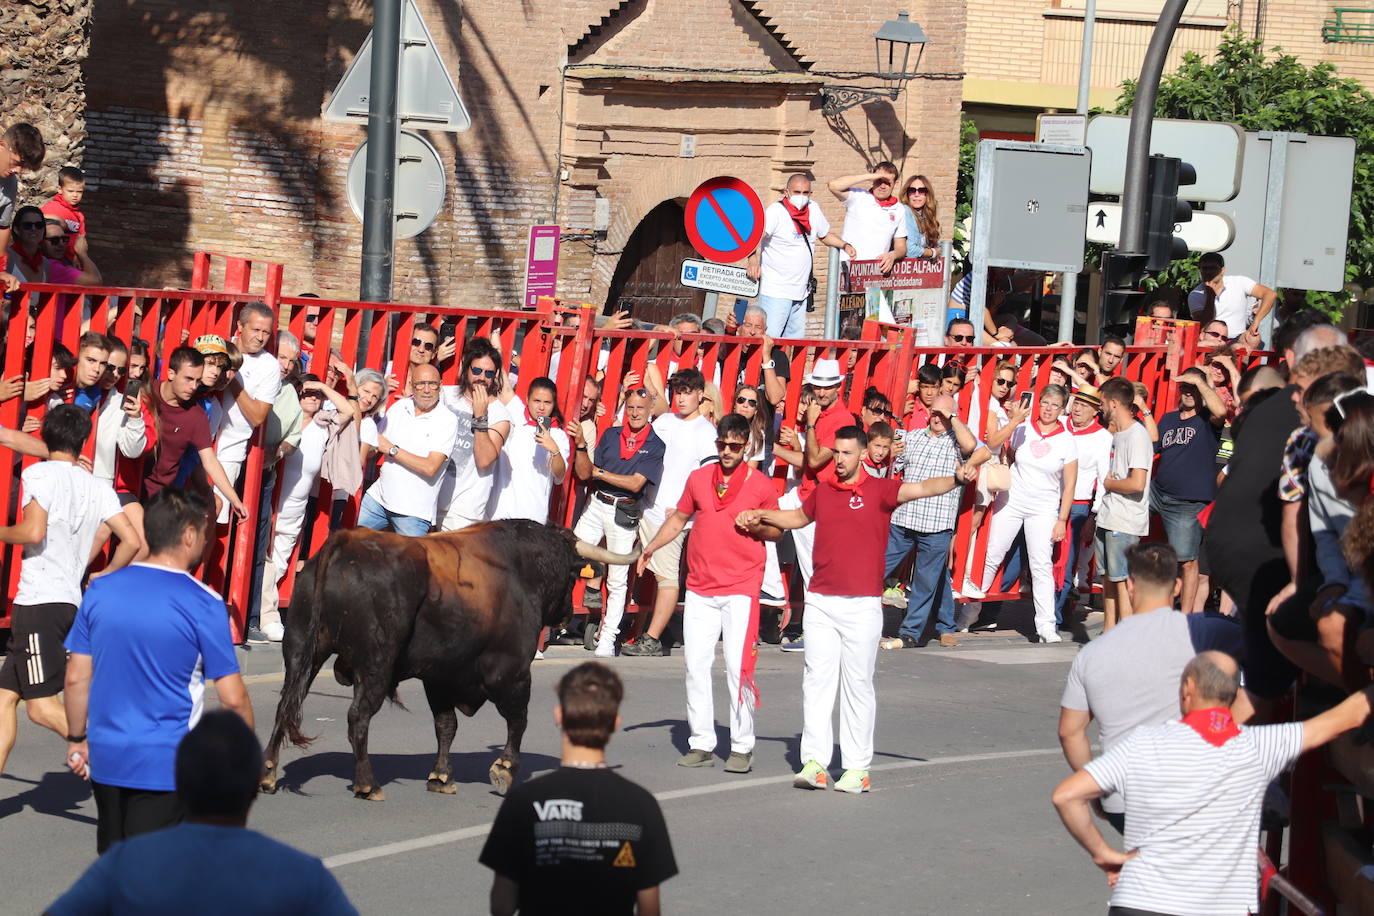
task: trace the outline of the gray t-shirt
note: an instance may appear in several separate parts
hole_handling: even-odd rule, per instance
[[[1179,680],[1184,667],[1196,653],[1186,614],[1162,607],[1144,614],[1131,615],[1111,630],[1084,646],[1073,661],[1060,704],[1070,710],[1090,711],[1099,726],[1099,740],[1105,752],[1138,726],[1164,723],[1179,718]],[[1103,808],[1111,813],[1125,810],[1118,795],[1104,797]]]
[[[1099,528],[1126,534],[1143,536],[1149,533],[1149,479],[1154,459],[1153,444],[1146,428],[1138,421],[1126,429],[1114,434],[1107,475],[1108,479],[1123,479],[1129,477],[1132,470],[1142,468],[1146,470],[1146,484],[1141,492],[1129,495],[1105,491],[1100,500],[1096,524]]]
[[[18,181],[17,176],[12,175],[0,178],[0,230],[11,227],[18,199]]]

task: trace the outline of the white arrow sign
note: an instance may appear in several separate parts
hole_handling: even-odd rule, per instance
[[[1225,250],[1235,238],[1234,223],[1224,214],[1194,210],[1191,221],[1175,225],[1174,235],[1183,239],[1191,251],[1202,252],[1217,252]],[[1121,225],[1121,205],[1117,203],[1103,203],[1093,202],[1088,204],[1088,215],[1086,237],[1088,241],[1114,246],[1118,244]]]
[[[469,130],[471,120],[418,9],[414,0],[406,0],[402,21],[397,103],[397,113],[401,128],[458,132]],[[322,118],[343,123],[366,123],[369,110],[372,33],[367,38],[323,109]]]

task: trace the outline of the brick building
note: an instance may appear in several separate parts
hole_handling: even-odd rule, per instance
[[[874,69],[874,32],[897,12],[895,0],[830,3],[823,0],[466,0],[418,0],[418,6],[474,120],[468,133],[429,133],[450,175],[447,198],[437,223],[416,238],[396,243],[396,299],[454,305],[514,306],[521,295],[527,230],[534,223],[562,225],[560,296],[597,302],[628,299],[658,314],[697,302],[675,285],[677,262],[685,247],[680,206],[698,182],[723,173],[743,178],[771,201],[791,171],[811,171],[822,181],[886,158],[930,176],[952,221],[964,39],[964,4],[924,0],[904,5],[929,36],[920,73],[894,103],[883,99],[825,119],[817,96],[822,85],[855,84],[841,72]],[[371,27],[371,4],[357,1],[264,3],[245,0],[133,0],[97,7],[86,64],[88,208],[93,250],[112,282],[156,285],[185,283],[190,248],[285,262],[288,291],[357,296],[361,228],[345,201],[345,169],[364,129],[321,121],[320,108]],[[838,203],[824,192],[817,197],[833,220],[842,216]]]
[[[986,137],[1034,139],[1036,114],[1049,110],[1075,110],[1086,0],[969,0],[964,92],[965,110]],[[1166,73],[1175,68],[1185,52],[1192,51],[1210,59],[1228,27],[1238,26],[1247,37],[1261,39],[1267,47],[1279,46],[1309,66],[1323,60],[1332,62],[1342,74],[1374,88],[1374,8],[1335,10],[1344,4],[1306,0],[1192,0],[1187,7],[1166,62]],[[1163,0],[1097,0],[1090,102],[1092,107],[1114,109],[1123,80],[1136,79]]]

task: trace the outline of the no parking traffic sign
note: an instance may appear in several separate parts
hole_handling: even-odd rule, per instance
[[[720,263],[731,263],[744,259],[754,251],[762,237],[764,225],[764,211],[759,197],[748,184],[732,177],[717,177],[704,182],[690,196],[685,212],[685,230],[694,249],[708,260]]]

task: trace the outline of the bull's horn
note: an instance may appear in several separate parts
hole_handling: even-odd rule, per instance
[[[576,540],[576,551],[582,558],[611,565],[628,565],[634,563],[640,555],[640,551],[637,547],[631,553],[623,554],[615,553],[603,547],[589,543],[581,539]]]

